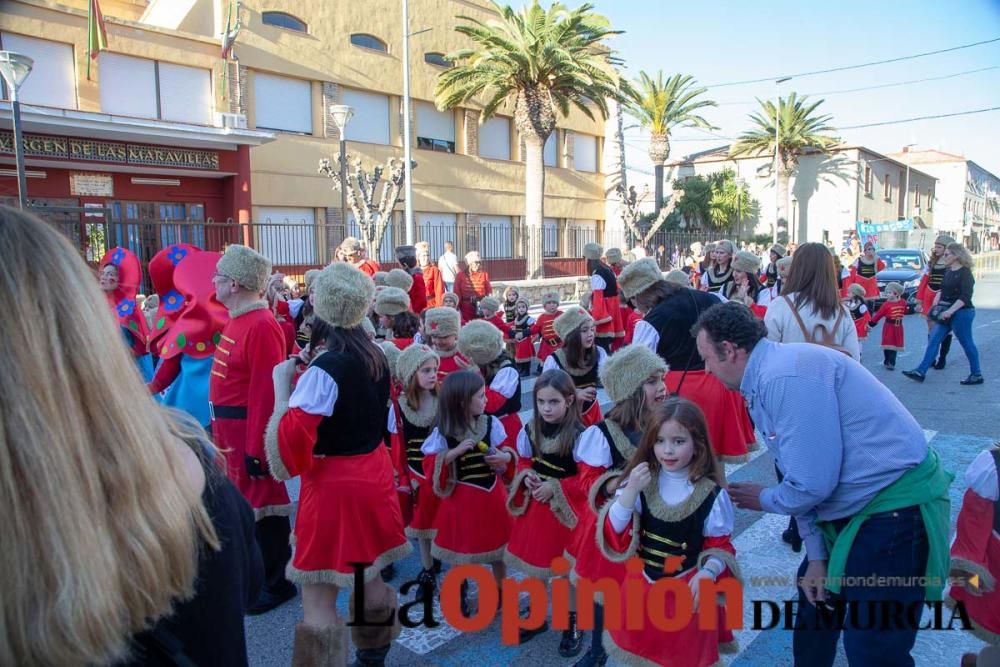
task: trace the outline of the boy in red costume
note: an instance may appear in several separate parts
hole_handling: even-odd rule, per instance
[[[539,336],[540,342],[537,354],[539,372],[547,357],[560,348],[562,343],[554,329],[554,320],[563,313],[559,310],[560,300],[560,294],[554,291],[543,294],[543,312],[531,327],[531,336]]]
[[[427,310],[424,314],[425,323],[424,328],[425,340],[429,340],[440,361],[438,369],[438,379],[439,385],[450,373],[468,368],[471,364],[458,350],[457,342],[460,326],[460,319],[458,311],[452,308],[442,307]]]
[[[410,287],[404,291],[408,292],[411,304],[411,310],[418,315],[427,308],[427,295],[424,277],[421,269],[417,267],[417,260],[416,247],[412,245],[397,246],[395,250],[397,260],[411,279]]]
[[[442,297],[446,290],[441,273],[437,266],[430,261],[430,250],[428,242],[423,241],[415,244],[417,263],[422,273],[425,286],[426,302],[426,308],[438,307],[442,305]]]
[[[903,318],[907,313],[908,308],[906,303],[901,297],[904,291],[902,285],[892,281],[885,287],[889,297],[870,320],[869,326],[874,328],[881,319],[885,319],[882,335],[882,346],[884,353],[884,366],[889,370],[894,370],[896,359],[898,352],[904,349],[904,339]]]
[[[587,269],[590,276],[591,304],[588,310],[595,322],[597,344],[610,354],[612,342],[625,336],[623,326],[616,274],[600,260],[604,250],[599,244],[589,243],[584,246],[583,253],[587,261]]]

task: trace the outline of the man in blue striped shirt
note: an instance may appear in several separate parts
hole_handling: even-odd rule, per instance
[[[743,305],[732,303],[715,306],[702,314],[693,331],[707,370],[729,388],[742,391],[754,421],[784,477],[779,485],[767,488],[747,483],[730,485],[729,492],[739,507],[795,516],[808,553],[799,570],[799,611],[793,644],[796,665],[833,665],[840,629],[819,627],[817,606],[839,601],[863,607],[844,628],[847,654],[851,665],[914,665],[909,653],[915,640],[916,628],[901,628],[881,623],[877,609],[865,602],[891,600],[906,604],[924,602],[924,587],[916,579],[924,575],[928,562],[928,534],[922,518],[920,493],[902,496],[909,505],[874,514],[869,511],[891,486],[895,492],[906,484],[895,484],[930,458],[922,429],[898,399],[865,368],[841,352],[812,343],[782,344],[766,340],[766,326]],[[875,576],[914,577],[912,585],[875,588],[855,587],[827,581],[831,545],[847,548],[843,577]],[[857,533],[845,530],[852,518],[861,515]],[[837,537],[851,532],[853,540],[839,546]],[[947,550],[947,523],[943,539]]]

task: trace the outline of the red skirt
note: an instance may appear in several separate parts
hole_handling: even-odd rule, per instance
[[[291,514],[292,506],[284,483],[276,480],[269,475],[262,477],[251,477],[247,474],[245,457],[246,453],[246,438],[247,422],[243,419],[216,419],[211,422],[213,440],[218,448],[224,453],[227,473],[229,478],[251,505],[257,520],[270,516],[287,516]]]
[[[411,479],[416,480],[417,484],[413,513],[410,523],[406,527],[405,532],[408,537],[415,538],[431,538],[435,535],[434,523],[441,499],[435,494],[429,479],[415,473],[411,468],[409,472]]]
[[[852,274],[843,280],[843,284],[842,293],[845,294],[848,287],[852,284],[858,284],[865,288],[865,298],[871,299],[879,296],[880,294],[875,277],[869,278],[865,278],[856,274]]]
[[[573,530],[559,521],[548,505],[530,498],[530,493],[522,483],[514,492],[515,496],[513,502],[517,505],[522,505],[527,494],[527,507],[522,515],[513,517],[511,531],[506,553],[504,557],[508,564],[529,575],[541,578],[551,578],[551,560],[562,555],[569,547],[573,537]]]
[[[412,549],[405,536],[402,516],[397,499],[392,466],[387,449],[381,446],[366,455],[318,457],[312,467],[301,475],[301,490],[294,531],[295,541],[293,557],[288,569],[288,579],[301,583],[328,583],[347,587],[353,584],[354,570],[350,563],[373,563],[366,570],[365,581],[369,580],[389,564],[406,556]]]
[[[519,341],[516,342],[514,355],[516,363],[521,363],[530,362],[535,354],[534,344],[531,337],[529,336]]]
[[[540,342],[537,354],[538,361],[541,364],[553,353],[561,347],[561,344],[553,345],[548,342],[543,338]]]
[[[609,578],[615,581],[623,581],[626,575],[624,563],[613,562],[604,557],[596,543],[597,515],[588,504],[579,513],[574,546],[576,554],[573,570],[574,577],[585,579],[594,582],[604,578]]]
[[[881,345],[883,349],[902,351],[904,348],[904,330],[902,324],[892,324],[887,321],[883,321],[882,326],[883,327]]]
[[[745,461],[751,449],[756,449],[756,439],[742,395],[737,391],[728,389],[712,375],[703,370],[685,372],[670,370],[665,377],[667,392],[674,395],[683,375],[683,384],[680,388],[680,396],[690,400],[699,406],[705,415],[712,447],[720,461],[733,463]]]
[[[488,563],[501,560],[511,532],[511,518],[506,507],[506,491],[503,483],[498,478],[489,491],[469,484],[458,482],[449,496],[441,499],[434,522],[435,534],[432,545],[432,554],[443,561],[452,564],[475,563]],[[428,457],[425,463],[425,470],[434,463],[434,457]]]

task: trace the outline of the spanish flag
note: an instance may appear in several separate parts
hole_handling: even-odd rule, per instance
[[[106,28],[103,15],[99,6],[98,0],[89,0],[88,15],[88,51],[87,78],[90,79],[91,62],[96,60],[100,51],[107,48],[108,42]]]

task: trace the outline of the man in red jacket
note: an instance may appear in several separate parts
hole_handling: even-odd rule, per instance
[[[417,257],[415,245],[403,245],[395,248],[397,261],[412,278],[412,284],[408,291],[412,311],[417,314],[422,313],[427,307],[426,285],[421,269],[417,267]]]
[[[210,376],[209,393],[212,437],[225,456],[228,475],[253,507],[256,523],[256,538],[262,554],[265,570],[264,590],[248,614],[261,614],[296,596],[295,586],[285,578],[285,568],[291,555],[289,543],[291,504],[284,484],[275,480],[268,471],[264,451],[264,432],[274,406],[272,371],[276,365],[285,359],[285,338],[263,295],[271,270],[271,262],[251,248],[232,244],[218,262],[213,282],[217,298],[229,311],[230,320],[222,331],[217,343]]]
[[[426,289],[426,301],[429,308],[442,306],[442,299],[446,289],[440,269],[430,260],[430,247],[428,242],[422,241],[416,244],[417,263],[422,273]]]

